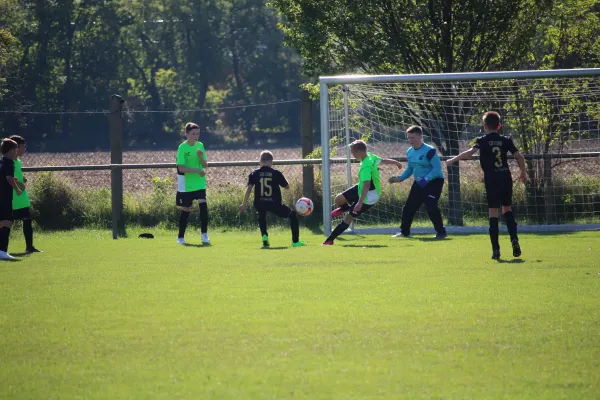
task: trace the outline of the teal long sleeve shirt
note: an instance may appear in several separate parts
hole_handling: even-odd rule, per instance
[[[401,175],[401,179],[404,180],[408,179],[413,174],[416,181],[424,176],[429,181],[438,178],[444,178],[441,161],[436,150],[433,146],[423,143],[421,147],[415,149],[412,147],[408,149],[407,154],[408,166]]]

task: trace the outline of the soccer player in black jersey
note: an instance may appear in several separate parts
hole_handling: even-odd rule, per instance
[[[13,188],[16,195],[21,195],[22,192],[14,176],[14,160],[17,158],[18,144],[14,141],[10,139],[3,139],[0,145],[0,150],[2,153],[2,158],[0,161],[0,260],[16,260],[8,252],[9,237],[13,219],[13,212],[12,208],[13,202]]]
[[[259,162],[261,167],[251,172],[248,178],[248,184],[243,201],[239,208],[242,214],[245,209],[252,189],[254,189],[254,206],[258,215],[258,220],[264,247],[269,247],[269,242],[267,228],[266,213],[270,212],[282,218],[289,218],[292,235],[292,247],[298,247],[306,245],[299,240],[299,226],[296,211],[290,208],[282,202],[281,192],[280,188],[289,189],[289,185],[283,174],[279,171],[272,168],[273,159],[273,154],[269,151],[262,151]]]
[[[480,164],[484,174],[484,179],[489,212],[489,232],[493,252],[492,259],[500,259],[500,247],[498,239],[499,227],[499,221],[498,208],[502,208],[503,213],[511,240],[514,257],[520,257],[521,251],[517,234],[517,224],[511,209],[513,185],[512,178],[507,161],[507,153],[509,152],[515,157],[521,171],[520,182],[527,182],[527,176],[524,158],[514,144],[512,138],[504,136],[498,133],[501,127],[500,116],[497,112],[490,111],[484,114],[483,121],[485,135],[478,138],[472,148],[450,159],[445,163],[449,166],[458,161],[468,159],[479,150],[480,154]]]

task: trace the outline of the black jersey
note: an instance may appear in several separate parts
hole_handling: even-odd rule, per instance
[[[13,188],[8,182],[7,177],[14,177],[14,161],[3,156],[0,160],[0,201],[4,203],[4,202],[8,202],[12,208]]]
[[[510,174],[507,159],[507,153],[509,152],[513,154],[519,151],[514,144],[512,138],[501,135],[495,131],[478,138],[474,146],[475,148],[479,149],[480,155],[480,164],[485,176],[490,177],[496,175]]]
[[[278,204],[282,202],[281,189],[279,188],[289,186],[287,181],[281,172],[270,167],[264,166],[249,173],[248,181],[248,185],[254,185],[254,204],[267,203],[273,203]]]

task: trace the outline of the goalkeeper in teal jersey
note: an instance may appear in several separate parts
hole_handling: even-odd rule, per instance
[[[438,203],[444,183],[444,178],[441,161],[434,146],[423,143],[422,136],[423,132],[421,126],[410,126],[406,132],[411,146],[407,152],[408,167],[402,175],[389,178],[389,183],[401,182],[413,175],[414,179],[406,202],[403,208],[400,232],[392,237],[408,237],[415,213],[424,202],[427,212],[436,232],[435,239],[444,239],[447,235]]]
[[[359,183],[336,196],[335,203],[339,207],[332,211],[331,216],[335,218],[348,211],[342,222],[338,224],[331,234],[322,245],[333,245],[335,239],[347,229],[354,219],[375,205],[379,199],[381,192],[379,169],[379,165],[395,165],[401,170],[402,164],[398,161],[390,159],[383,159],[378,156],[368,152],[366,143],[361,140],[356,140],[350,146],[352,156],[360,162],[359,173],[358,171]]]

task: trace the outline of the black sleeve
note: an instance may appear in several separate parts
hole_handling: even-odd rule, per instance
[[[510,153],[513,154],[519,151],[516,147],[512,138],[513,137],[509,137],[508,139],[507,137],[507,148]]]
[[[11,159],[11,162],[7,164],[6,175],[7,176],[14,177],[14,173],[15,169],[14,167],[14,163]]]
[[[283,174],[279,171],[278,172],[279,180],[279,184],[281,187],[285,187],[289,185],[288,181],[286,179]]]
[[[477,138],[474,145],[473,144],[473,148],[480,149],[481,147],[480,143],[481,137],[480,137],[478,138]]]
[[[248,185],[254,185],[256,183],[254,178],[255,176],[254,172],[251,172],[248,176]]]

